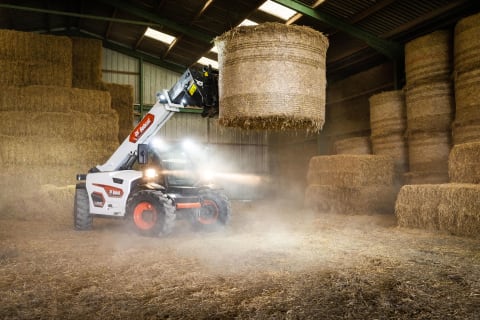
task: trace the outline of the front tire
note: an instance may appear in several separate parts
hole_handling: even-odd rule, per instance
[[[76,185],[74,204],[74,230],[92,230],[93,218],[89,211],[89,203],[88,194],[84,183],[80,183]]]
[[[202,206],[199,210],[198,215],[194,217],[194,230],[205,231],[214,231],[225,227],[229,222],[231,215],[231,206],[227,196],[223,192],[211,190],[204,190],[200,194]]]
[[[126,213],[129,220],[129,223],[134,230],[141,235],[146,236],[161,236],[170,233],[174,225],[176,216],[174,207],[171,200],[164,194],[160,191],[148,190],[142,190],[134,194],[127,200]]]

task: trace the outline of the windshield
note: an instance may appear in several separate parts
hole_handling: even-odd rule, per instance
[[[175,186],[193,186],[198,180],[194,165],[188,156],[181,149],[172,148],[168,150],[160,152],[153,152],[153,161],[155,165],[159,165],[161,167],[162,173],[168,185]]]

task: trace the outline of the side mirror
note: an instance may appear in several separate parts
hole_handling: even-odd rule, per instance
[[[148,162],[148,144],[140,144],[138,145],[137,156],[137,160],[139,164],[147,164]]]

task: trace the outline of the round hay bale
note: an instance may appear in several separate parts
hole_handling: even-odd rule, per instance
[[[348,187],[353,187],[371,185],[392,185],[394,177],[394,164],[392,158],[384,156],[364,155],[332,155],[330,156],[315,156],[310,159],[307,177],[308,184],[325,185]]]
[[[448,172],[448,158],[451,147],[451,135],[449,131],[443,132],[424,132],[413,133],[408,136],[409,167],[411,172],[423,171]]]
[[[372,136],[371,138],[373,154],[376,155],[383,155],[392,157],[394,159],[395,167],[396,172],[404,172],[408,170],[408,150],[406,140],[403,134],[393,134],[388,136],[376,137]]]
[[[476,69],[457,75],[455,82],[455,96],[456,110],[455,121],[464,122],[476,120],[480,121],[480,69]]]
[[[325,64],[328,39],[319,32],[308,27],[273,23],[267,23],[256,26],[238,27],[216,38],[215,43],[219,52],[219,85],[220,125],[250,129],[291,129],[303,128],[315,131],[321,130],[325,120],[326,68]]]
[[[451,32],[447,30],[440,30],[415,39],[409,42],[405,46],[405,64],[406,82],[408,86],[414,86],[423,83],[434,81],[446,81],[450,78],[452,71],[453,49]]]
[[[444,81],[442,82],[436,82],[420,84],[409,88],[406,91],[407,121],[407,127],[409,132],[428,131],[443,131],[450,130],[454,115],[455,109],[455,104],[454,100],[453,87],[451,81]]]
[[[480,185],[470,184],[462,184],[451,183],[447,184],[415,185],[407,185],[402,187],[398,195],[395,206],[395,211],[399,225],[403,227],[419,228],[424,229],[445,231],[455,235],[476,237],[480,237]]]
[[[400,89],[395,91],[390,91],[384,92],[374,95],[369,98],[370,108],[370,117],[371,133],[372,137],[379,137],[393,134],[404,133],[406,129],[406,108],[404,92]]]
[[[455,27],[454,38],[454,57],[455,71],[458,73],[462,73],[470,70],[480,68],[480,13],[465,18],[459,21]]]
[[[457,145],[453,147],[449,157],[449,176],[451,182],[466,183],[473,183],[480,184],[480,142],[474,142],[472,143],[465,143]]]
[[[372,154],[370,138],[371,137],[365,136],[363,137],[358,137],[348,138],[340,140],[335,141],[334,145],[334,149],[336,154]]]
[[[328,213],[329,212],[345,214],[362,214],[383,213],[388,214],[394,212],[395,201],[398,189],[392,186],[372,186],[346,187],[327,185],[309,185],[306,189],[305,193],[304,204],[307,208],[312,209],[318,212]]]
[[[480,141],[480,121],[477,121],[462,123],[455,121],[452,128],[453,142],[455,145],[464,143]]]
[[[403,180],[404,184],[408,185],[429,184],[436,184],[445,183],[449,182],[448,172],[442,171],[418,171],[414,172],[408,172],[403,175]]]

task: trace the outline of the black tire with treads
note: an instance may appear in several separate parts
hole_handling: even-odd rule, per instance
[[[74,212],[73,210],[74,218],[74,226],[75,230],[92,230],[93,218],[89,211],[89,201],[85,183],[78,183],[76,186],[74,202]]]
[[[200,195],[202,203],[198,216],[195,216],[193,220],[193,226],[196,231],[213,231],[218,230],[224,227],[229,223],[231,216],[231,206],[227,196],[222,191],[208,189],[200,192]]]
[[[172,204],[172,201],[165,194],[160,191],[152,190],[142,190],[137,192],[136,192],[127,200],[126,213],[130,225],[134,231],[144,236],[163,236],[169,234],[174,226],[176,217],[175,208]]]

